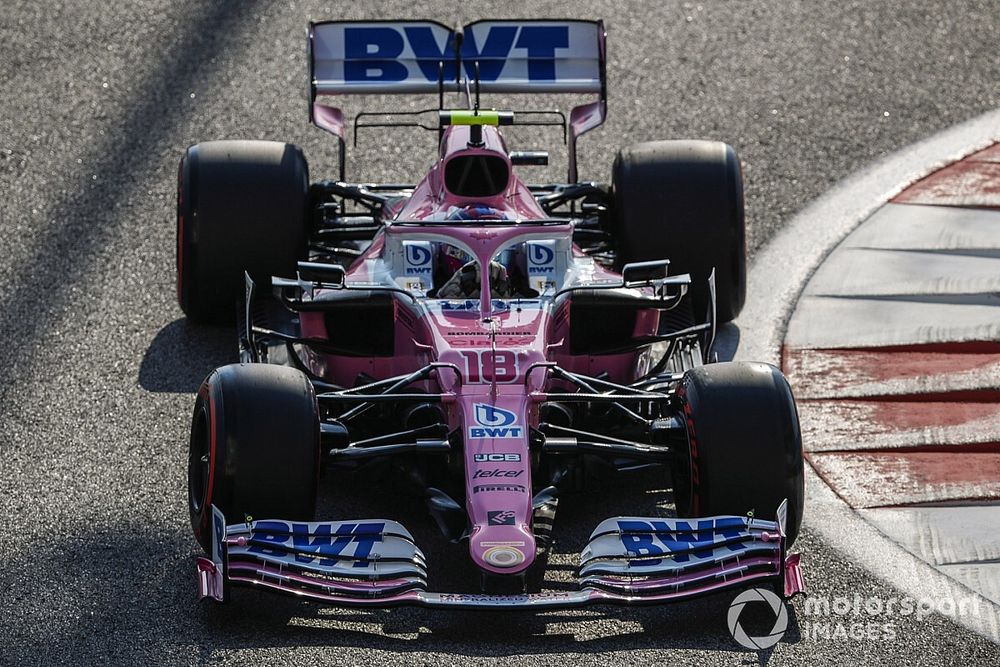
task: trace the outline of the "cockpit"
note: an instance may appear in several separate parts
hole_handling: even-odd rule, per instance
[[[572,232],[566,224],[550,225],[503,223],[501,215],[489,208],[462,207],[461,216],[497,216],[493,217],[458,217],[452,213],[447,220],[421,222],[412,226],[406,224],[392,225],[387,231],[385,245],[378,260],[369,260],[367,275],[380,283],[404,289],[415,297],[433,299],[480,299],[483,295],[483,267],[486,266],[491,299],[531,299],[553,295],[564,285],[572,256]],[[478,220],[464,230],[458,220]],[[502,224],[491,225],[488,221],[496,221]]]

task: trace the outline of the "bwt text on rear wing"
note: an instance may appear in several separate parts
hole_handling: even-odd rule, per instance
[[[343,180],[346,125],[341,109],[316,102],[319,96],[354,94],[438,94],[440,98],[446,92],[468,92],[474,88],[485,93],[596,93],[598,100],[572,108],[568,121],[569,182],[577,182],[575,139],[602,124],[606,115],[605,30],[602,21],[564,20],[484,20],[454,29],[433,21],[375,21],[310,23],[308,34],[310,120],[339,138],[341,150],[341,180]]]

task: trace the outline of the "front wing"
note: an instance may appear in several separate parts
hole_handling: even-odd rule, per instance
[[[257,587],[340,607],[382,607],[412,605],[440,608],[549,609],[601,604],[634,605],[665,603],[756,583],[774,585],[788,597],[805,590],[797,554],[786,554],[782,510],[777,522],[733,516],[692,519],[621,517],[609,519],[598,525],[580,556],[579,590],[507,595],[428,592],[426,561],[409,532],[397,521],[377,520],[303,523],[277,520],[262,520],[226,526],[222,513],[213,507],[213,540],[211,558],[198,558],[199,597],[225,602],[231,585]]]

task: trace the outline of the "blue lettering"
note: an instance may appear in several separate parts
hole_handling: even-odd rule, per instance
[[[434,31],[429,27],[424,26],[420,27],[408,27],[404,28],[407,38],[416,57],[417,64],[426,79],[430,81],[437,81],[439,63],[443,63],[443,81],[454,81],[456,77],[455,68],[455,36],[454,32],[449,32],[444,48],[440,48],[434,36]]]
[[[466,311],[478,308],[478,302],[469,300],[464,302],[457,302],[447,301],[441,302],[441,311]]]
[[[375,543],[382,541],[383,523],[340,524],[334,533],[330,524],[322,524],[313,528],[309,524],[299,523],[289,525],[283,522],[263,521],[255,524],[248,552],[273,556],[289,556],[289,548],[294,549],[296,562],[306,564],[316,562],[325,566],[333,566],[338,564],[348,545],[356,544],[354,551],[354,567],[366,567]],[[333,558],[320,558],[326,555]]]
[[[521,427],[470,427],[470,438],[516,438],[521,437],[522,430]]]
[[[687,563],[692,557],[699,560],[713,558],[716,534],[720,533],[725,538],[736,538],[742,535],[743,522],[719,521],[707,520],[699,520],[695,529],[689,522],[677,521],[672,525],[665,521],[640,522],[636,521],[618,521],[619,529],[623,531],[633,531],[634,534],[621,534],[620,539],[630,555],[669,555],[676,563]],[[661,559],[650,560],[629,561],[629,565],[644,566],[659,565]],[[742,543],[726,545],[730,551],[741,551],[748,547]],[[695,549],[687,553],[676,552]],[[719,530],[727,528],[731,530]]]
[[[481,81],[495,81],[500,77],[513,44],[517,26],[492,26],[481,49],[477,48],[474,36],[471,31],[464,35],[461,52],[463,62],[467,76],[471,79],[475,76],[475,61],[479,62],[479,73]]]
[[[446,81],[455,81],[455,34],[449,32],[444,44],[440,43],[434,29],[428,26],[407,26],[402,29],[386,26],[344,27],[345,50],[344,79],[349,82],[390,82],[407,80],[410,73],[405,63],[399,60],[407,42],[413,51],[418,69],[427,81],[437,81],[439,64],[443,64],[443,76]],[[467,78],[475,76],[475,62],[479,63],[480,80],[486,82],[497,81],[502,74],[512,48],[521,48],[527,52],[527,72],[529,81],[556,81],[555,54],[557,49],[569,48],[569,28],[565,26],[528,25],[521,27],[514,25],[491,26],[481,45],[477,44],[473,31],[465,33],[461,49],[461,57]]]
[[[289,528],[287,523],[275,521],[259,521],[254,524],[250,542],[249,552],[275,556],[285,555],[286,551],[277,547],[285,545]]]
[[[527,50],[528,58],[528,77],[530,81],[543,80],[554,81],[556,77],[555,70],[555,48],[568,48],[568,26],[526,26],[521,29],[516,46]]]
[[[677,521],[673,531],[666,522],[654,522],[654,529],[667,549],[673,551],[688,549],[697,549],[690,554],[699,559],[711,558],[718,529],[732,525],[738,525],[742,528],[742,523],[736,524],[725,524],[709,519],[698,521],[696,530],[687,522]],[[738,537],[742,534],[740,530],[722,531],[722,538],[729,538]],[[745,549],[746,545],[738,543],[728,545],[729,551],[739,551]],[[674,558],[679,562],[686,562],[688,554],[679,554]],[[696,548],[704,544],[704,548]]]
[[[619,537],[629,556],[658,556],[663,554],[663,550],[654,543],[654,536],[648,532],[651,528],[646,522],[628,521],[618,521],[619,530],[626,531],[643,531],[635,533],[622,532]],[[655,566],[661,563],[662,559],[630,560],[628,564],[632,566]]]
[[[387,27],[356,27],[344,29],[345,49],[344,80],[351,82],[386,81],[404,81],[407,77],[408,71],[405,65],[395,59],[402,53],[404,46],[403,37],[397,30]]]
[[[355,561],[353,567],[357,568],[361,568],[365,567],[369,564],[367,559],[371,553],[376,542],[381,541],[381,536],[356,536],[357,546],[354,555],[358,560]]]
[[[396,58],[402,53],[404,46],[403,38],[398,31],[390,27],[348,27],[344,29],[345,48],[345,59],[350,60],[391,59]]]
[[[332,534],[330,525],[321,525],[317,526],[315,532],[310,533],[308,524],[292,524],[292,541],[295,548],[304,551],[314,551],[318,552],[322,551],[322,547],[329,547],[332,543]]]

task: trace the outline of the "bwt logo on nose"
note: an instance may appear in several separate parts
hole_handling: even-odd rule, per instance
[[[522,436],[523,429],[517,422],[517,415],[513,412],[485,404],[476,403],[474,407],[474,421],[480,426],[472,426],[469,430],[469,438],[517,438]]]
[[[430,26],[359,26],[344,28],[344,80],[348,82],[387,82],[407,80],[412,74],[401,57],[408,45],[414,55],[417,67],[428,82],[437,82],[439,62],[444,64],[444,79],[449,82],[456,79],[454,34],[450,32],[444,45],[440,43]],[[480,63],[480,81],[491,82],[499,79],[512,49],[522,49],[527,59],[528,81],[556,81],[556,50],[569,48],[569,28],[565,26],[521,26],[503,25],[491,27],[481,45],[477,43],[473,31],[465,32],[461,47],[461,56],[466,77],[475,77],[475,61]]]

